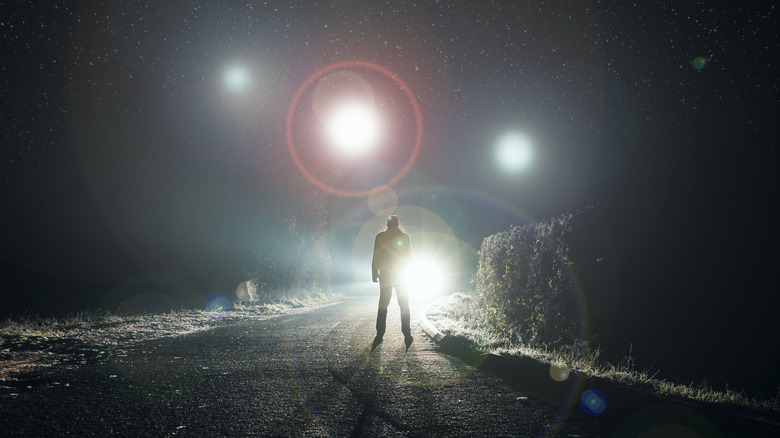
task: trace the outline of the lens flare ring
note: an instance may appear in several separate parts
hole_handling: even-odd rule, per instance
[[[421,112],[416,98],[407,84],[393,72],[386,68],[372,62],[356,60],[333,63],[317,71],[313,74],[299,87],[291,101],[287,112],[285,132],[287,145],[290,155],[299,171],[312,183],[319,188],[334,194],[349,197],[367,196],[371,190],[345,190],[330,185],[313,175],[306,167],[301,160],[296,149],[293,133],[293,119],[300,100],[304,92],[316,81],[335,70],[350,68],[364,68],[381,73],[394,82],[406,95],[414,112],[416,123],[416,134],[412,152],[402,168],[389,180],[382,185],[390,186],[399,181],[411,168],[418,155],[422,142],[423,124]]]

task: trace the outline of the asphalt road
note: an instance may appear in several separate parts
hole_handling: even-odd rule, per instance
[[[435,344],[423,333],[413,316],[414,345],[405,352],[397,307],[390,309],[385,343],[370,353],[376,304],[375,298],[350,300],[325,307],[264,320],[245,320],[197,333],[136,344],[133,348],[112,351],[99,358],[85,358],[84,364],[74,369],[52,368],[28,377],[22,390],[0,395],[3,436],[349,436],[605,436],[608,432],[598,419],[577,412],[563,417],[556,406],[537,397],[525,388],[468,366],[460,360],[437,351]]]

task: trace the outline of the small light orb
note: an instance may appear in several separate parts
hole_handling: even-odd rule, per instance
[[[340,150],[351,154],[363,152],[375,144],[379,136],[379,124],[373,110],[367,106],[354,104],[350,104],[337,108],[330,117],[326,126],[330,139],[334,146]]]
[[[592,388],[583,392],[580,398],[580,407],[587,415],[598,415],[604,412],[606,408],[607,402],[605,394],[600,389]]]
[[[549,374],[552,379],[558,382],[562,382],[566,380],[569,376],[570,371],[565,365],[553,364],[550,367]]]
[[[223,79],[226,87],[232,92],[238,92],[246,90],[250,86],[251,77],[250,72],[244,67],[239,65],[236,65],[226,68]]]
[[[702,70],[706,65],[708,61],[708,59],[704,57],[697,57],[690,61],[692,66],[695,70]]]
[[[213,293],[206,298],[204,305],[204,309],[207,315],[214,319],[221,319],[228,315],[231,309],[231,301],[226,295],[219,293]]]
[[[530,141],[523,135],[516,133],[506,133],[498,142],[496,148],[496,159],[501,167],[510,172],[514,172],[522,170],[528,167],[532,160],[532,147]]]

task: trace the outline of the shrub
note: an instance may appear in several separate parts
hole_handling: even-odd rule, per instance
[[[542,344],[553,346],[570,345],[590,341],[584,332],[584,316],[594,309],[586,304],[585,298],[604,298],[615,291],[616,284],[612,284],[614,257],[607,257],[609,245],[595,207],[583,211],[564,215],[543,222],[522,226],[515,226],[484,239],[479,252],[479,263],[475,281],[484,323],[499,335],[527,345]],[[597,311],[614,304],[598,302]],[[580,271],[587,271],[582,277]]]

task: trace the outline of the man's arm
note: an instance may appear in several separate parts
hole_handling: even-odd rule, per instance
[[[375,239],[372,258],[372,282],[378,282],[379,272],[377,264],[378,260],[377,254],[379,246],[379,235],[377,235]]]
[[[404,241],[403,250],[404,252],[403,257],[406,262],[410,262],[413,258],[413,254],[409,236],[408,235],[404,235]]]

